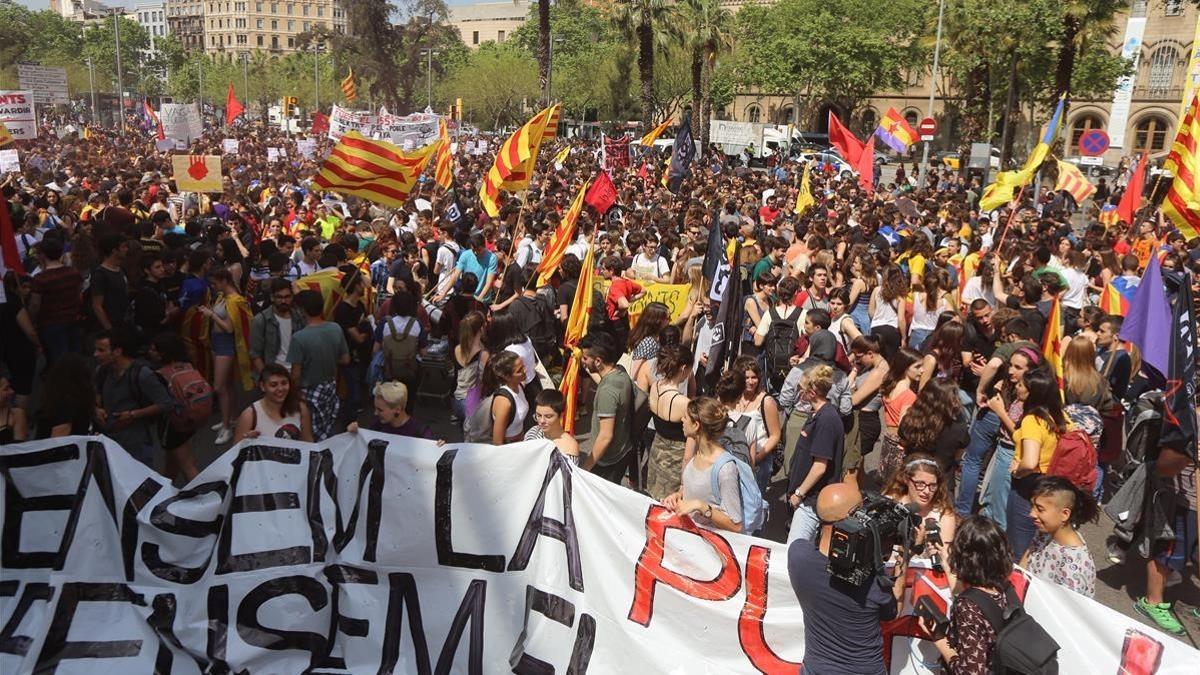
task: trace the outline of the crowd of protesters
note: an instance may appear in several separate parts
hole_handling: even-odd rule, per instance
[[[323,138],[308,158],[284,135],[256,128],[212,131],[190,145],[193,154],[219,154],[223,136],[239,138],[239,152],[222,158],[222,193],[178,192],[166,152],[95,129],[85,138],[47,134],[21,148],[23,170],[2,177],[23,272],[7,270],[1,307],[0,443],[87,433],[105,433],[138,459],[181,484],[198,475],[194,434],[211,424],[218,447],[261,436],[311,441],[362,428],[418,438],[506,443],[545,437],[577,467],[633,487],[707,527],[749,531],[735,456],[751,469],[760,492],[779,484],[792,515],[788,538],[820,553],[824,527],[854,506],[844,489],[876,488],[938,523],[948,566],[1004,603],[1000,567],[1019,562],[1033,573],[1086,595],[1094,594],[1096,567],[1078,530],[1120,486],[1107,465],[1123,450],[1127,415],[1159,385],[1143,370],[1139,351],[1117,338],[1123,319],[1097,307],[1103,289],[1135,287],[1152,255],[1167,269],[1200,271],[1200,241],[1186,241],[1153,215],[1105,227],[1056,191],[986,214],[977,209],[980,185],[943,169],[918,186],[916,167],[868,193],[857,182],[811,167],[813,207],[794,213],[805,164],[777,157],[762,169],[735,168],[711,151],[696,161],[678,191],[668,191],[640,157],[612,172],[617,204],[604,215],[586,209],[552,283],[539,285],[537,269],[580,184],[599,168],[595,143],[576,139],[561,167],[549,161],[562,145],[546,147],[523,202],[511,196],[491,219],[475,198],[492,156],[458,153],[453,193],[424,176],[406,206],[395,210],[315,189],[310,182],[331,143]],[[1183,630],[1164,589],[1196,567],[1195,454],[1149,447],[1173,506],[1173,537],[1144,552],[1148,584],[1136,608],[1166,631]],[[730,366],[709,372],[722,297],[704,267],[718,241],[742,283]],[[979,610],[956,609],[942,654],[960,672],[981,672],[976,638],[991,631]],[[1099,478],[1086,486],[1047,473],[1059,441],[1077,431],[1100,450]],[[576,355],[561,347],[589,246],[594,246],[595,280],[587,335]],[[576,435],[563,431],[567,406],[557,380],[568,358],[577,358],[590,378],[580,388]],[[1063,381],[1047,366],[1042,341],[1057,299],[1062,319]],[[417,410],[418,393],[436,373],[449,373],[448,405]],[[643,299],[651,283],[687,287],[675,306]],[[971,546],[1005,559],[988,567],[962,551]],[[267,163],[267,146],[285,148],[283,160]],[[1127,549],[1113,543],[1111,558],[1122,561]]]

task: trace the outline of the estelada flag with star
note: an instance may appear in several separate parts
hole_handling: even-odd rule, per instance
[[[1054,299],[1043,336],[1042,347],[1042,352],[1046,362],[1055,376],[1061,392],[1063,387],[1063,381],[1062,344],[1064,335],[1062,323],[1061,296]]]

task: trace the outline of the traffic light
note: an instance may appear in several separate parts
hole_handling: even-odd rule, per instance
[[[456,98],[456,102],[453,108],[452,112],[452,116],[454,120],[460,121],[462,120],[463,110],[463,105],[462,98]]]
[[[283,98],[282,115],[284,119],[291,118],[291,109],[297,105],[298,99],[293,96],[286,96]]]

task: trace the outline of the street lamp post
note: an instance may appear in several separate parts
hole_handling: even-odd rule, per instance
[[[91,114],[92,122],[96,124],[97,118],[97,106],[95,85],[94,76],[94,64],[91,57],[86,57],[85,61],[88,67],[91,108]]]
[[[248,80],[248,72],[249,52],[242,52],[240,56],[243,65],[244,85],[244,89],[243,96],[249,105],[250,100]]]
[[[321,47],[318,45],[314,45],[314,113],[319,111],[319,59],[321,51]]]
[[[119,104],[120,118],[119,133],[122,138],[125,134],[124,101],[125,99],[123,85],[119,23],[120,14],[124,10],[115,8],[110,11],[113,17],[114,31],[117,84],[119,100]]]
[[[427,57],[427,110],[432,110],[432,57],[438,51],[433,49],[423,49],[422,51]]]
[[[936,32],[934,57],[927,110],[927,116],[932,118],[934,101],[936,90],[940,59],[940,41],[942,33],[944,8],[944,0],[939,0],[938,11],[938,19]],[[918,182],[919,188],[923,188],[925,184],[930,147],[930,141],[925,141],[923,149]]]
[[[546,106],[552,105],[553,101],[552,87],[553,83],[553,73],[554,43],[563,43],[563,38],[552,34],[549,44],[547,79],[547,100],[545,103]]]

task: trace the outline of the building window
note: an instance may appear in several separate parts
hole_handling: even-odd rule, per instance
[[[1183,4],[1182,0],[1166,0],[1165,5],[1165,12],[1166,16],[1178,16],[1182,14],[1183,10]]]
[[[746,109],[746,120],[752,123],[757,123],[761,121],[761,108],[756,104],[751,104]]]
[[[1136,127],[1134,150],[1140,152],[1155,152],[1163,150],[1166,144],[1166,137],[1170,124],[1163,118],[1156,115],[1150,115],[1139,121]]]
[[[271,19],[271,29],[274,30],[278,30],[278,21],[273,19],[272,21]]]
[[[305,16],[309,16],[310,8],[308,4],[304,4],[303,6],[302,4],[302,15]]]
[[[501,29],[498,33],[497,41],[501,43],[505,41],[506,32],[502,30]]]
[[[290,32],[294,31],[294,27],[295,23],[294,20],[288,20],[287,23],[287,30]]]
[[[306,21],[305,20],[302,24],[302,30],[307,33],[310,29],[310,22]]]
[[[324,15],[324,11],[322,6],[317,6],[317,17],[323,17]]]
[[[287,39],[288,47],[289,49],[294,48],[295,44],[294,39],[293,37],[288,37]]]
[[[263,47],[264,45],[264,36],[260,34],[261,35],[257,35],[257,40],[256,38],[257,46],[259,47]]]
[[[1144,18],[1147,14],[1147,0],[1133,0],[1131,10],[1131,17]]]
[[[904,113],[904,117],[907,123],[915,128],[918,124],[919,120],[919,113],[915,110],[910,109]]]
[[[861,115],[862,127],[863,133],[869,136],[869,135],[873,134],[875,129],[878,124],[878,118],[875,110],[868,108],[863,111]]]
[[[276,36],[272,36],[271,41],[271,47],[274,51],[279,49],[279,38]]]
[[[473,31],[472,36],[472,44],[474,45],[478,45],[479,43],[479,31]]]
[[[259,18],[260,19],[256,19],[256,28],[261,30],[264,26],[264,22],[263,19]]]
[[[1167,93],[1172,84],[1175,66],[1179,58],[1177,50],[1169,46],[1164,46],[1156,49],[1151,55],[1149,62],[1149,70],[1147,86],[1149,96],[1162,95]]]
[[[263,9],[263,3],[261,2],[255,2],[256,12],[262,13]]]
[[[277,14],[278,12],[278,4],[276,3],[271,3],[270,6],[270,13],[273,14]]]
[[[287,15],[292,15],[294,12],[294,6],[291,2],[286,5]]]
[[[243,45],[247,44],[247,36],[244,34],[239,34],[235,37],[237,37],[237,42],[239,45]]]

